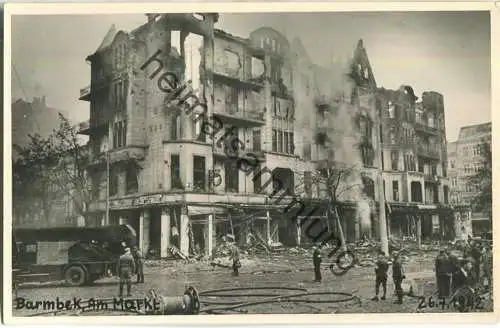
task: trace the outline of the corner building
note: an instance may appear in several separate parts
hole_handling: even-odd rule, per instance
[[[283,219],[283,209],[296,203],[302,197],[325,205],[325,195],[321,187],[314,188],[308,176],[331,155],[329,150],[318,142],[317,134],[322,120],[318,113],[331,107],[332,92],[339,89],[353,91],[352,81],[344,81],[346,69],[358,66],[338,64],[339,70],[329,70],[312,64],[299,40],[289,41],[274,29],[262,27],[254,31],[246,38],[237,37],[215,28],[219,14],[148,14],[146,23],[129,33],[111,28],[96,51],[86,58],[91,66],[91,85],[80,91],[80,100],[90,101],[90,121],[81,124],[81,133],[89,135],[90,157],[89,174],[92,178],[94,200],[89,209],[91,225],[128,223],[138,231],[141,249],[160,257],[169,257],[169,246],[177,246],[183,253],[198,252],[210,255],[218,237],[232,233],[241,245],[252,237],[265,244],[276,242],[291,246],[306,242],[303,230],[292,221]],[[356,101],[368,101],[367,122],[376,122],[378,91],[361,41],[352,51],[348,63],[362,61],[368,97],[359,96]],[[378,130],[365,128],[365,134],[370,137],[361,152],[367,156],[365,190],[376,201],[374,180],[376,149],[372,141]],[[193,111],[185,111],[168,90],[164,72],[172,72],[181,82],[192,81],[182,94]],[[346,200],[342,209],[342,223],[351,241],[361,233],[354,219],[355,204]],[[216,135],[204,131],[197,101],[206,106],[206,117],[223,123]],[[240,169],[235,158],[247,158],[259,163],[258,169],[248,172]],[[320,208],[316,217],[328,223],[328,216],[324,208]],[[362,226],[376,234],[376,217],[372,215],[373,223]],[[276,181],[280,182],[283,192],[276,197]],[[105,221],[107,202],[109,207],[109,222]]]

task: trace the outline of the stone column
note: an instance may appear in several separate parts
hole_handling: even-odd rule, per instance
[[[168,255],[168,249],[170,242],[170,213],[168,208],[163,208],[161,212],[161,247],[160,252],[161,258],[166,258]]]
[[[149,247],[149,234],[150,220],[149,211],[146,209],[141,212],[139,220],[139,246],[143,254],[146,255],[148,251]]]
[[[180,251],[186,255],[188,255],[189,251],[189,230],[188,232],[189,217],[187,211],[187,207],[182,207],[180,221],[179,238],[180,236]]]
[[[206,225],[205,236],[205,254],[209,256],[213,255],[212,254],[212,250],[214,246],[213,243],[214,238],[213,237],[213,227],[214,215],[210,214],[209,216],[208,214],[208,221]]]
[[[266,231],[266,240],[269,246],[271,243],[271,219],[269,211],[266,211]]]
[[[421,239],[422,235],[421,226],[421,222],[422,220],[421,215],[417,215],[416,218],[416,233],[417,247],[420,248],[421,246]]]
[[[297,246],[300,246],[301,242],[301,226],[297,224],[296,227],[297,232],[296,239]]]

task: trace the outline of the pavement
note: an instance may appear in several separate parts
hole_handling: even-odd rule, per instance
[[[323,269],[323,279],[321,283],[313,282],[312,258],[299,255],[278,255],[243,260],[239,277],[233,277],[230,269],[210,265],[209,262],[187,263],[183,261],[147,261],[145,267],[145,284],[133,284],[132,289],[133,297],[144,297],[150,289],[155,289],[159,294],[176,297],[183,295],[187,286],[194,286],[199,292],[227,288],[249,287],[256,288],[287,287],[304,288],[309,292],[322,293],[303,298],[299,301],[285,301],[254,305],[240,308],[236,311],[225,311],[225,313],[273,313],[277,314],[308,313],[397,313],[434,312],[458,312],[452,307],[443,309],[437,306],[432,308],[418,309],[420,301],[418,297],[405,297],[403,305],[395,304],[394,287],[390,274],[387,289],[387,299],[383,301],[370,301],[374,294],[374,268],[369,266],[354,267],[343,276],[335,276],[328,269],[326,264]],[[17,296],[34,301],[54,300],[56,296],[62,299],[80,298],[85,299],[94,298],[98,299],[118,297],[118,278],[112,277],[97,281],[93,286],[77,287],[67,287],[59,283],[28,285],[21,286]],[[430,257],[412,257],[405,265],[407,280],[405,286],[413,286],[417,296],[434,297],[436,288],[433,269],[433,262]],[[223,302],[245,302],[261,300],[266,297],[243,295],[243,292],[234,292],[232,297],[201,297],[202,310],[216,305],[202,303],[205,301],[218,303]],[[323,295],[326,292],[351,293],[356,296],[354,300],[332,303],[331,300],[340,300],[345,297],[341,295]],[[244,291],[245,294],[265,293],[278,295],[292,293],[279,290]],[[43,311],[37,310],[17,310],[13,308],[13,315],[21,316]],[[483,311],[492,311],[492,302],[486,303]]]

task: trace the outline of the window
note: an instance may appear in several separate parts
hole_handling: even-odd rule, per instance
[[[453,170],[455,167],[455,162],[453,161],[450,162],[450,166]]]
[[[95,200],[99,200],[100,196],[100,180],[101,176],[98,174],[96,174],[92,176],[92,199]]]
[[[256,151],[260,151],[261,149],[261,131],[259,130],[253,130],[252,134],[253,136],[253,150]]]
[[[435,127],[434,115],[430,113],[428,115],[428,126],[431,127]]]
[[[118,121],[113,124],[113,148],[120,148],[126,146],[126,121]]]
[[[272,50],[275,51],[276,49],[276,42],[274,38],[272,41]]]
[[[305,173],[304,171],[304,191],[307,197],[312,198],[312,175],[310,171],[306,171]]]
[[[174,189],[183,189],[184,187],[182,183],[181,177],[180,174],[180,156],[176,154],[172,154],[171,157],[171,174],[170,172],[171,180],[171,188]]]
[[[206,182],[205,165],[205,157],[201,156],[194,156],[193,159],[193,177],[194,189],[204,191],[205,189]]]
[[[364,166],[372,167],[373,166],[374,156],[374,151],[372,145],[368,143],[363,143],[360,148],[361,148],[361,152],[362,160]]]
[[[363,178],[362,176],[363,191],[365,195],[374,200],[375,196],[375,187],[374,180],[368,177],[364,176]]]
[[[397,138],[396,134],[396,130],[393,126],[392,128],[391,126],[389,134],[390,143],[392,144],[396,144]]]
[[[309,143],[304,143],[304,150],[303,148],[304,154],[304,160],[311,160],[311,144]]]
[[[227,192],[238,193],[239,191],[239,170],[237,165],[237,161],[233,160],[230,160],[226,161],[224,166],[225,172],[225,191]],[[255,184],[254,187],[255,189]]]
[[[399,183],[398,181],[394,181],[392,182],[393,194],[393,200],[397,202],[399,201]]]
[[[272,132],[272,150],[276,152],[277,150],[277,130],[273,129]]]
[[[289,153],[289,134],[288,132],[284,132],[284,151],[285,153]]]
[[[292,154],[295,154],[295,147],[294,138],[294,134],[295,133],[291,132],[289,134],[289,139],[290,145],[289,150],[290,152],[288,153]]]
[[[283,152],[283,132],[280,130],[277,131],[278,137],[278,150],[276,151],[280,152]]]
[[[261,42],[261,48],[264,48],[264,39],[262,36],[260,40]]]
[[[171,140],[180,140],[181,138],[181,116],[179,113],[172,115],[171,128]]]
[[[118,174],[115,168],[110,170],[109,185],[109,195],[110,197],[115,196],[118,194]]]
[[[238,102],[239,96],[239,92],[237,88],[228,87],[228,91],[226,99],[226,111],[230,114],[234,114],[238,112],[239,100]]]
[[[394,171],[398,171],[399,167],[399,152],[397,151],[391,151],[391,169]]]
[[[281,116],[281,112],[279,99],[275,96],[273,97],[274,103],[274,108],[273,106],[274,112],[274,116],[279,117]]]
[[[390,101],[388,103],[388,110],[389,118],[393,119],[394,117],[395,119],[395,108],[394,104]]]
[[[129,165],[126,170],[126,190],[127,194],[136,193],[138,190],[138,183],[137,170],[135,166],[133,165]]]

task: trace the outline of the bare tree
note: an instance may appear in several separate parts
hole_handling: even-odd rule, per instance
[[[76,213],[86,218],[88,206],[91,200],[91,185],[86,172],[89,157],[87,147],[81,144],[76,130],[64,116],[59,114],[60,126],[46,138],[36,135],[30,135],[28,144],[23,147],[13,145],[19,156],[13,163],[13,206],[15,217],[40,217],[48,223],[53,213],[55,204],[62,199],[70,200]]]
[[[310,173],[310,177],[307,177],[305,173],[297,174],[301,178],[297,179],[298,181],[296,188],[305,194],[306,198],[313,193],[312,188],[316,187],[316,193],[319,198],[323,198],[327,203],[328,212],[329,217],[333,218],[339,231],[341,231],[339,238],[341,238],[342,246],[345,250],[345,239],[343,235],[341,222],[338,213],[337,208],[343,201],[352,200],[357,200],[352,195],[360,195],[362,191],[363,186],[360,175],[360,168],[356,165],[346,164],[338,162],[325,160],[320,162],[317,169]]]

